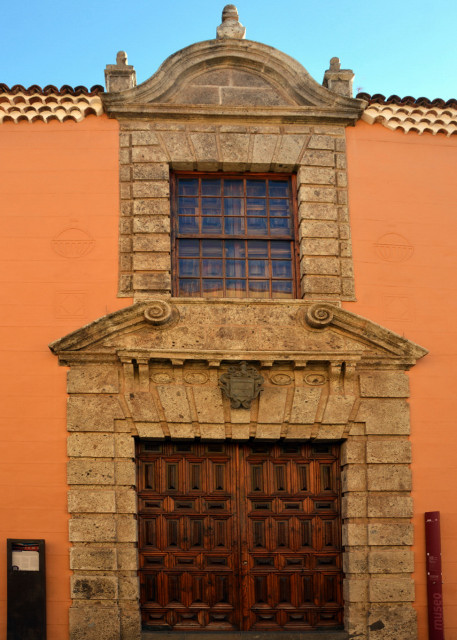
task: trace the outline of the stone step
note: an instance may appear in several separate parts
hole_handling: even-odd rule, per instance
[[[263,632],[255,631],[248,631],[236,632],[238,631],[218,632],[205,631],[185,632],[142,631],[142,640],[200,640],[240,640],[348,640],[349,636],[345,631],[315,630],[309,631],[292,632],[288,631],[267,631]]]

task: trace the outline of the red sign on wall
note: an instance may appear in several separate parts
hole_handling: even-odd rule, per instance
[[[425,512],[426,561],[428,613],[429,640],[444,640],[443,604],[442,593],[442,576],[441,553],[440,526],[440,512]]]

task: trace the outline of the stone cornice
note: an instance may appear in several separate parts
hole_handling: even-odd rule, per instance
[[[356,113],[352,109],[341,107],[337,108],[329,107],[306,106],[288,107],[252,107],[209,105],[123,103],[119,102],[111,105],[105,102],[105,109],[108,116],[120,119],[142,119],[191,121],[196,120],[225,121],[241,121],[245,123],[257,123],[288,124],[311,123],[319,121],[331,124],[349,125],[356,123],[363,111],[362,106]]]
[[[425,349],[376,324],[329,303],[308,304],[301,301],[258,303],[254,301],[191,301],[176,299],[171,301],[155,300],[139,303],[104,317],[51,344],[50,350],[61,358],[62,365],[72,360],[72,353],[78,359],[96,353],[100,359],[117,354],[121,359],[141,356],[146,360],[154,358],[179,362],[189,359],[204,360],[217,366],[223,360],[249,359],[268,363],[290,361],[304,367],[307,361],[362,362],[368,366],[372,363],[408,368],[427,353]],[[248,328],[254,321],[268,335],[269,345],[276,335],[277,344],[272,348],[263,348],[261,337],[251,338],[248,330],[243,338],[240,332],[241,317]],[[185,326],[194,326],[194,333],[189,336]],[[204,342],[205,335],[211,344],[211,349]],[[231,338],[232,333],[239,334],[234,342]]]

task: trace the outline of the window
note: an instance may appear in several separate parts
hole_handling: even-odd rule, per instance
[[[293,176],[270,175],[188,174],[176,173],[173,177],[173,205],[174,213],[173,238],[174,292],[177,296],[194,297],[293,298],[297,296],[296,285],[297,263],[294,239],[296,235],[295,196],[295,181]]]

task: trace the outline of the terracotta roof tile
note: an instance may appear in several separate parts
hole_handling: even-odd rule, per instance
[[[393,95],[387,98],[381,94],[370,95],[365,93],[358,93],[357,98],[365,100],[369,103],[361,118],[370,124],[379,122],[388,128],[394,130],[399,129],[405,133],[414,132],[419,134],[430,133],[434,135],[441,134],[448,136],[457,134],[457,99],[451,99],[447,101],[440,99],[430,100],[424,97],[416,98],[409,96],[401,98],[399,96]]]
[[[64,122],[69,120],[79,122],[89,115],[102,115],[103,107],[99,94],[104,92],[102,85],[95,85],[89,89],[83,86],[72,87],[64,84],[60,89],[50,84],[42,88],[36,84],[26,88],[21,85],[15,85],[10,88],[4,84],[0,84],[0,122],[19,122],[23,121],[30,122],[41,121],[45,122],[56,121]]]
[[[26,89],[23,85],[17,84],[10,88],[5,84],[0,83],[0,93],[5,93],[14,94],[19,93],[27,95],[37,94],[46,95],[54,94],[57,95],[65,95],[69,94],[74,96],[85,95],[97,95],[104,92],[104,89],[102,85],[94,85],[89,89],[82,85],[74,87],[68,85],[64,85],[59,89],[53,85],[48,85],[41,87],[38,85],[32,85]]]

